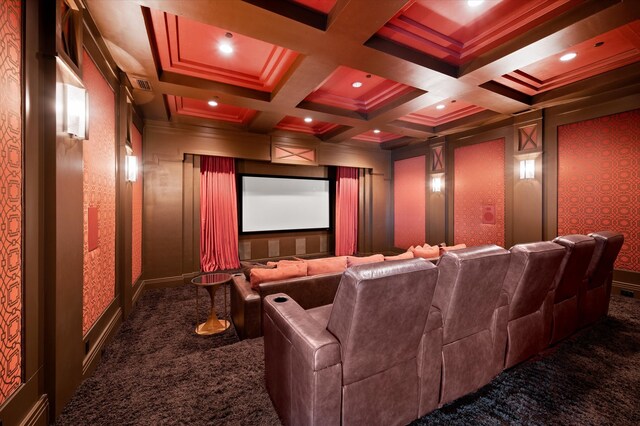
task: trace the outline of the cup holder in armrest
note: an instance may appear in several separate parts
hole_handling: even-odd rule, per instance
[[[274,298],[273,301],[277,303],[282,303],[287,301],[290,300],[286,297],[279,296],[279,297]]]

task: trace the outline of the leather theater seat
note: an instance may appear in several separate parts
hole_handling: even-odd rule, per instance
[[[405,424],[418,417],[421,384],[418,369],[420,351],[427,343],[422,341],[438,275],[438,268],[423,259],[413,259],[361,265],[350,268],[343,274],[332,308],[323,307],[306,311],[284,293],[265,297],[264,332],[266,382],[269,394],[281,419],[285,424],[304,425],[352,424],[383,425]]]
[[[509,368],[537,354],[546,348],[549,343],[552,323],[554,298],[553,283],[565,254],[565,247],[549,241],[515,245],[510,249],[511,261],[505,280],[505,290],[509,297],[509,319],[507,329],[507,350],[504,367]]]

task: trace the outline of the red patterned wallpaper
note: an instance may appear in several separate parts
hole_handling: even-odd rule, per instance
[[[20,386],[22,361],[21,351],[22,291],[22,119],[21,86],[22,77],[21,68],[21,26],[22,18],[21,1],[4,1],[0,10],[0,108],[0,167],[2,179],[0,185],[0,270],[2,274],[0,284],[0,332],[3,336],[0,340],[0,405]]]
[[[505,174],[504,170],[505,160],[505,142],[503,138],[491,141],[462,147],[454,149],[454,244],[464,243],[468,246],[476,246],[484,244],[496,244],[504,247],[505,228],[504,215],[505,191]]]
[[[142,154],[142,136],[136,127],[131,125],[131,141],[133,150],[133,154],[137,157],[138,165],[138,173],[137,180],[132,185],[132,286],[141,275],[142,271],[142,214],[143,192]]]
[[[394,162],[394,247],[408,248],[412,245],[421,245],[425,243],[425,226],[426,204],[425,200],[426,182],[426,160],[424,155]]]
[[[84,50],[82,67],[83,79],[89,95],[89,139],[83,142],[84,177],[83,181],[84,227],[84,274],[83,297],[83,334],[87,333],[115,296],[115,191],[116,187],[115,170],[115,95],[88,54]],[[92,251],[88,251],[88,208],[90,207],[97,206],[99,211],[98,224],[98,248]]]
[[[609,230],[624,233],[625,241],[615,265],[616,269],[640,272],[640,156],[640,109],[566,125],[558,127],[558,235],[572,234],[576,233],[585,234],[596,231]]]

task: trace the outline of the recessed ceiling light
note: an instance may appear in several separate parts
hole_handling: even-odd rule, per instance
[[[233,53],[234,49],[230,42],[226,41],[221,41],[218,46],[218,50],[222,53],[226,55]]]
[[[379,134],[381,131],[378,129],[374,129],[373,132],[375,134]]]
[[[310,117],[305,117],[304,120],[304,122],[309,123],[310,123],[314,120]]]
[[[436,109],[441,110],[445,108],[445,105],[443,104],[438,104],[436,107]]]
[[[363,83],[359,81],[355,81],[352,83],[352,87],[356,88],[360,88],[363,84]]]
[[[214,107],[218,106],[218,102],[215,100],[209,100],[208,103],[209,106]]]
[[[574,52],[569,52],[560,57],[560,61],[569,61],[575,58],[578,55]]]
[[[469,7],[476,7],[480,5],[485,1],[483,0],[468,0],[467,2]]]
[[[596,42],[594,46],[595,47],[600,47],[605,44],[603,41],[598,41],[600,42]]]

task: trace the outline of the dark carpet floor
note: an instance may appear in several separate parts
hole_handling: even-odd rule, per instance
[[[262,338],[239,342],[233,328],[219,335],[206,337],[194,335],[196,319],[194,287],[185,287],[146,291],[133,313],[107,348],[102,361],[93,376],[84,381],[57,421],[57,425],[268,425],[280,424],[263,383],[263,343]],[[515,424],[540,425],[640,425],[640,301],[613,296],[609,317],[583,331],[537,358],[504,372],[484,388],[416,421],[414,425],[492,425]],[[201,290],[201,321],[205,320],[208,295]],[[220,313],[224,305],[223,292],[219,290],[215,299]]]

